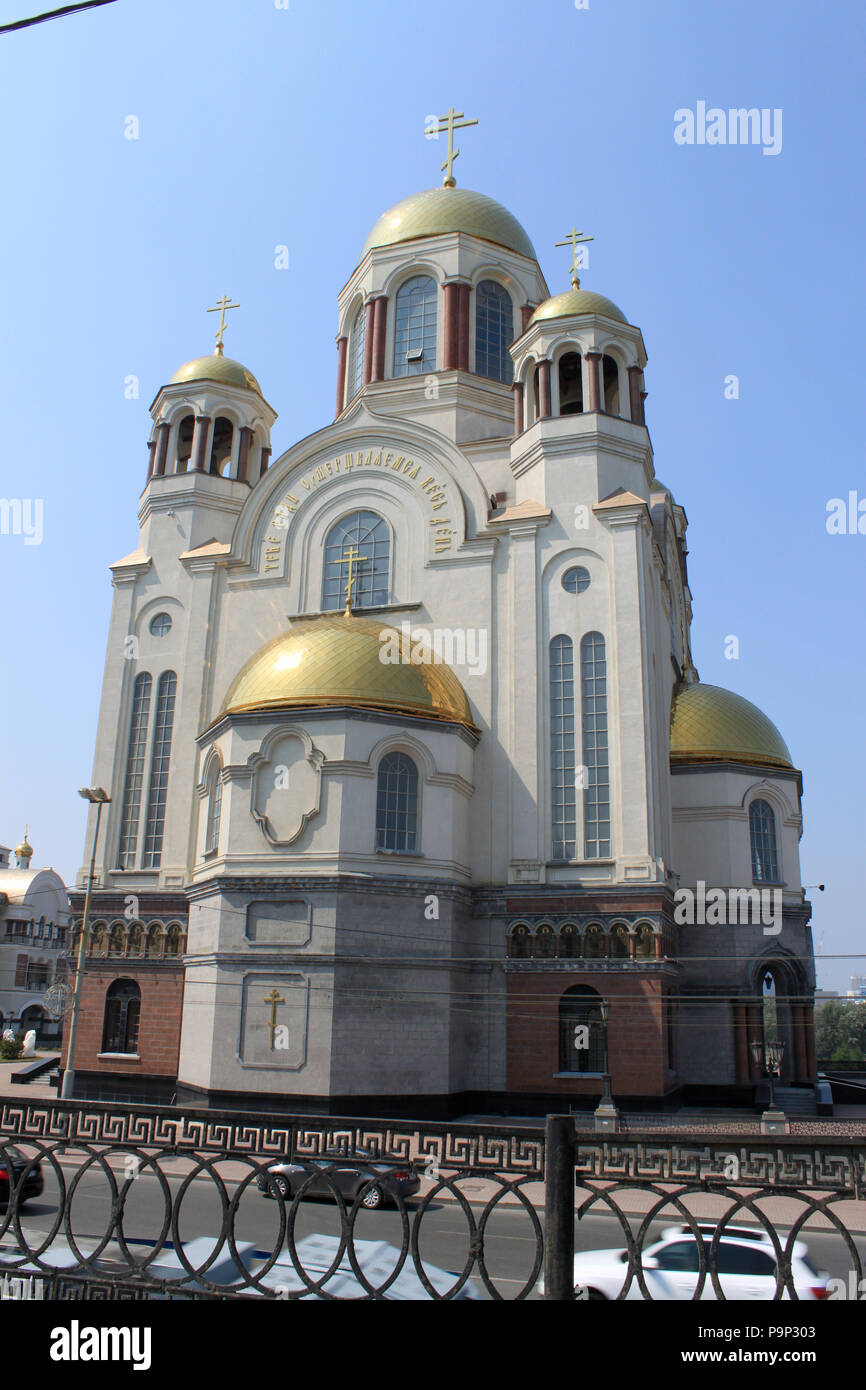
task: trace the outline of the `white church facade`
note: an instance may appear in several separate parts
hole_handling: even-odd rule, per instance
[[[597,1102],[608,1071],[616,1098],[647,1108],[694,1097],[742,1104],[759,1078],[750,1047],[772,1018],[786,1044],[782,1080],[807,1087],[814,1078],[812,946],[798,864],[802,779],[779,732],[748,700],[699,681],[691,659],[685,510],[657,478],[644,408],[646,353],[641,332],[611,300],[579,287],[551,296],[528,234],[503,206],[450,180],[399,203],[378,219],[339,298],[336,418],[274,459],[270,436],[277,416],[252,373],[223,352],[189,361],[156,395],[136,549],[112,566],[114,596],[92,779],[113,797],[103,813],[76,1063],[77,1094],[236,1108],[399,1114],[523,1111]],[[682,921],[680,888],[752,904],[775,892],[779,920],[719,921],[719,910]],[[80,922],[85,870],[73,898]]]

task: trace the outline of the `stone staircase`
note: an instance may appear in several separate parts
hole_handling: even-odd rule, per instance
[[[814,1087],[787,1086],[775,1085],[775,1098],[777,1107],[788,1116],[814,1116],[818,1113]]]

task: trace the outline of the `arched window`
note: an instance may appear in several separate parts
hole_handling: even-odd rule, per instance
[[[612,415],[620,415],[619,377],[618,365],[614,358],[605,354],[602,359],[602,387],[605,412]]]
[[[181,928],[178,924],[174,923],[167,928],[165,952],[166,957],[176,957],[180,956],[182,949],[183,934]]]
[[[152,677],[146,673],[140,673],[135,680],[122,809],[117,865],[121,869],[134,868],[135,864],[143,789],[144,765],[152,684]]]
[[[559,1068],[560,1072],[603,1073],[605,1065],[605,1028],[601,1008],[602,999],[595,990],[583,985],[576,985],[564,992],[559,1001]]]
[[[349,552],[354,550],[352,608],[379,606],[389,603],[390,539],[388,527],[382,518],[372,511],[357,511],[341,519],[328,531],[324,548],[324,572],[322,594],[322,608],[327,611],[338,611],[345,607],[349,568]]]
[[[561,928],[558,941],[558,954],[560,958],[570,959],[577,957],[579,940],[577,931],[573,924],[567,924]]]
[[[204,851],[206,855],[217,851],[219,844],[222,793],[221,764],[218,758],[214,756],[211,761],[211,766],[208,773],[207,794],[207,816]]]
[[[528,959],[531,954],[531,944],[529,930],[526,925],[520,924],[514,928],[509,937],[508,946],[508,954],[510,958],[521,959]]]
[[[397,293],[395,307],[394,376],[398,377],[434,371],[436,363],[437,308],[437,284],[430,276],[415,276],[404,283]]]
[[[180,421],[177,431],[176,463],[175,470],[178,474],[187,471],[192,450],[195,420],[193,414],[188,414]]]
[[[585,635],[581,643],[582,704],[582,731],[583,763],[586,769],[586,785],[584,789],[584,854],[587,859],[610,857],[610,798],[608,752],[606,666],[604,639],[600,633],[592,632]]]
[[[759,799],[751,802],[749,809],[749,817],[753,882],[779,882],[775,815],[771,806],[764,800]]]
[[[513,378],[513,367],[508,349],[513,339],[514,331],[513,307],[511,297],[501,284],[491,280],[479,282],[475,297],[476,309],[475,330],[475,366],[476,374],[501,382],[510,384]]]
[[[630,954],[628,940],[629,934],[626,928],[622,925],[618,925],[612,929],[610,940],[610,954],[611,958],[622,959],[628,959]]]
[[[107,923],[99,923],[94,926],[91,939],[90,948],[90,953],[93,957],[100,958],[105,958],[108,954],[109,935]]]
[[[146,956],[150,958],[156,958],[161,957],[164,953],[163,945],[164,939],[163,929],[159,923],[153,925],[148,929],[146,947]]]
[[[215,420],[213,430],[213,438],[209,469],[211,474],[223,475],[230,463],[233,438],[233,425],[226,417],[218,416]]]
[[[601,927],[597,925],[591,925],[586,928],[583,940],[583,957],[590,959],[597,959],[604,957],[604,937]]]
[[[556,938],[551,926],[546,923],[538,927],[535,938],[535,949],[534,954],[536,958],[553,958],[556,953]]]
[[[643,924],[637,928],[636,937],[635,958],[648,960],[655,958],[655,933],[649,924]]]
[[[538,421],[540,413],[540,368],[536,365],[533,372],[532,383],[533,416],[532,423]]]
[[[566,352],[559,360],[558,376],[559,382],[559,415],[567,415],[583,412],[582,364],[580,355],[576,352]]]
[[[106,993],[102,1047],[102,1053],[136,1054],[138,1045],[141,994],[139,987],[134,981],[127,979],[114,980]]]
[[[551,759],[552,822],[553,859],[569,860],[575,857],[576,841],[575,741],[574,732],[575,707],[574,694],[573,643],[569,637],[560,635],[553,638],[550,645]]]
[[[351,400],[360,390],[363,383],[363,365],[364,359],[366,314],[363,303],[355,314],[350,332],[348,365],[347,366],[347,387],[346,400]]]
[[[177,680],[175,672],[167,671],[161,675],[158,682],[153,750],[152,755],[143,863],[143,868],[158,868],[161,860],[174,713]]]
[[[418,773],[414,761],[403,752],[393,752],[383,756],[378,769],[377,788],[376,849],[415,854],[417,847],[418,803]]]
[[[133,923],[130,927],[128,933],[127,954],[130,956],[138,956],[142,955],[143,949],[143,929],[140,923]]]
[[[121,924],[117,923],[111,927],[109,942],[109,956],[123,956],[125,952],[125,932],[124,928]]]

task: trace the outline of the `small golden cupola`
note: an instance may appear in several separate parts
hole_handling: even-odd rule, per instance
[[[582,288],[578,272],[583,262],[585,244],[595,239],[572,227],[567,237],[555,244],[572,248],[571,289],[545,299],[534,310],[512,350],[516,394],[515,427],[517,433],[550,416],[607,415],[643,425],[645,394],[643,372],[647,358],[640,330],[631,325],[622,310],[606,296]]]
[[[21,842],[16,846],[14,852],[16,856],[16,867],[25,870],[30,868],[30,864],[34,853],[33,847],[30,845],[28,837],[29,827],[25,825],[25,835]]]
[[[184,475],[191,481],[194,477],[218,478],[252,487],[267,470],[271,454],[270,431],[278,415],[265,399],[257,379],[243,364],[224,355],[227,311],[241,307],[224,293],[207,312],[220,314],[213,355],[193,358],[178,369],[167,385],[161,388],[151,406],[154,425],[149,444],[147,485]]]

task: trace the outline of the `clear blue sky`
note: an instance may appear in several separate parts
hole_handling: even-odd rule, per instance
[[[332,418],[337,291],[352,270],[368,228],[391,202],[437,182],[441,145],[423,139],[424,117],[454,104],[482,122],[460,138],[459,182],[502,200],[529,230],[552,290],[567,288],[567,253],[552,246],[573,223],[596,235],[583,285],[611,296],[643,330],[649,354],[647,408],[658,473],[688,511],[696,663],[703,680],[728,686],[763,706],[781,729],[805,778],[804,882],[828,884],[815,898],[815,938],[828,956],[862,951],[866,822],[864,786],[864,535],[828,536],[824,525],[828,498],[866,491],[862,429],[864,7],[849,0],[821,6],[778,0],[594,0],[582,11],[570,0],[437,0],[437,4],[298,0],[121,0],[103,8],[0,37],[1,253],[2,257],[0,496],[44,499],[43,544],[0,535],[4,627],[1,840],[14,846],[28,820],[39,863],[52,862],[70,882],[83,857],[84,807],[75,789],[90,778],[111,592],[107,565],[135,548],[151,398],[184,360],[212,349],[214,320],[203,311],[224,289],[238,299],[226,348],[254,371],[279,414],[274,455]],[[675,144],[674,111],[698,105],[782,109],[782,151],[775,158],[754,147]],[[838,989],[863,961],[827,960],[819,982]],[[35,0],[0,0],[2,22],[36,12]],[[274,269],[275,245],[289,246],[290,270]],[[724,399],[726,375],[740,377],[740,400]],[[124,399],[127,375],[140,378],[140,399]],[[727,635],[739,636],[739,660],[724,659]],[[139,118],[140,139],[123,138],[127,116]]]

